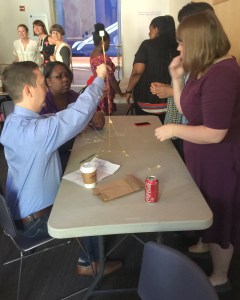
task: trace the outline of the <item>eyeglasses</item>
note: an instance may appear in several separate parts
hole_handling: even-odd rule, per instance
[[[68,79],[70,79],[70,75],[67,73],[62,73],[62,74],[50,76],[50,78],[54,78],[58,80],[62,80],[64,77]]]

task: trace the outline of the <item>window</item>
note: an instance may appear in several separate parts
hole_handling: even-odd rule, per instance
[[[55,5],[57,18],[57,22],[62,25],[65,30],[64,40],[72,47],[73,65],[74,70],[84,71],[82,68],[89,67],[89,57],[94,47],[92,36],[92,32],[94,31],[94,24],[99,22],[104,24],[106,29],[110,36],[110,47],[107,53],[112,57],[117,69],[118,74],[116,76],[119,80],[120,74],[121,52],[120,29],[120,1],[116,0],[55,0]],[[83,79],[82,86],[86,83],[87,79],[91,76],[91,72]],[[74,80],[76,83],[76,75]]]

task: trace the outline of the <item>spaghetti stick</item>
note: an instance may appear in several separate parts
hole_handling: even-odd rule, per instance
[[[106,57],[105,52],[104,39],[103,40],[104,34],[105,36],[104,30],[100,30],[102,31],[99,31],[99,34],[102,39],[102,45],[104,60],[105,65],[106,63]]]
[[[104,38],[103,38],[105,34],[104,30],[100,30],[102,31],[99,31],[99,34],[102,39],[102,47],[104,60],[105,66],[106,64],[106,60],[105,49]],[[106,78],[108,90],[108,106],[109,118],[109,122],[110,120],[110,100],[109,91],[110,87],[109,84],[109,80],[108,75]]]

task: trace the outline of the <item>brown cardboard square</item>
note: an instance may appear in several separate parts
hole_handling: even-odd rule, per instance
[[[136,191],[140,190],[144,188],[144,184],[143,182],[132,175],[127,175],[126,177],[110,182],[106,184],[100,185],[93,189],[93,193],[98,196],[98,197],[104,201],[107,201],[115,199],[123,196]]]

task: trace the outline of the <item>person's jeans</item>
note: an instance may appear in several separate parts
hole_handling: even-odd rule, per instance
[[[80,251],[80,253],[78,263],[83,266],[87,266],[91,264],[91,261],[95,261],[99,259],[99,250],[98,239],[95,235],[94,237],[87,237],[81,238],[81,242],[83,246],[83,249],[81,246]]]
[[[39,236],[48,236],[47,222],[49,217],[50,212],[43,216],[31,221],[26,224],[20,224],[17,222],[15,222],[16,227],[18,232],[23,235],[29,237],[33,238]]]
[[[20,224],[17,222],[15,222],[17,230],[19,233],[25,236],[33,238],[39,236],[46,236],[50,235],[48,233],[47,224],[50,212],[49,213],[43,216],[38,218],[35,220],[33,220],[26,224]],[[84,248],[80,248],[79,262],[78,262],[80,265],[87,266],[91,264],[91,261],[95,261],[99,259],[99,253],[98,238],[94,236],[95,237],[87,237],[81,238],[81,242]]]

